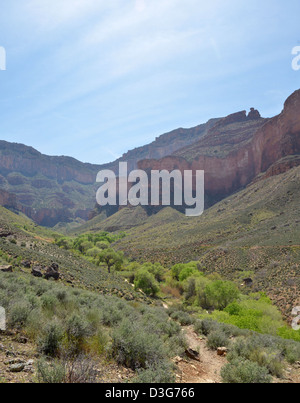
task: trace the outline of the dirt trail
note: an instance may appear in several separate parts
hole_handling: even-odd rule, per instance
[[[222,368],[227,362],[226,357],[218,357],[217,352],[209,349],[206,344],[206,340],[203,339],[196,334],[192,326],[184,327],[185,334],[189,348],[200,352],[200,362],[195,360],[184,360],[176,359],[175,361],[178,367],[177,376],[177,383],[221,383],[222,381],[220,374]]]

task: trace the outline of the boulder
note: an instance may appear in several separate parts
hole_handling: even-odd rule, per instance
[[[12,266],[10,265],[3,265],[5,266],[0,266],[0,272],[8,273],[12,273],[13,271]]]
[[[42,271],[42,267],[38,266],[34,267],[33,266],[31,274],[35,277],[40,278],[44,277],[43,276]]]
[[[219,356],[226,356],[228,352],[228,349],[225,347],[219,347],[217,350],[218,357]]]
[[[17,373],[22,372],[25,368],[25,363],[22,363],[18,364],[14,364],[9,367],[9,372]]]
[[[52,263],[50,267],[54,270],[58,272],[59,269],[59,265],[56,263]]]
[[[190,348],[188,348],[185,352],[188,358],[195,360],[200,361],[200,356],[199,352],[196,351]]]
[[[30,268],[31,266],[31,262],[27,260],[25,260],[21,262],[22,266],[25,268]]]
[[[51,267],[46,268],[46,272],[44,276],[44,278],[48,280],[52,278],[56,281],[59,280],[60,276],[60,273],[51,266]]]

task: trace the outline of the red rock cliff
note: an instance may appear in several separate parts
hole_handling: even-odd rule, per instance
[[[274,164],[280,165],[280,161],[288,156],[295,156],[300,154],[300,89],[290,96],[286,102],[282,113],[274,118],[267,121],[255,134],[252,140],[226,155],[224,158],[201,155],[191,162],[186,161],[184,158],[173,156],[157,160],[144,160],[139,163],[139,168],[147,170],[154,169],[160,170],[165,169],[169,170],[178,169],[182,171],[191,169],[205,171],[205,180],[206,194],[210,200],[215,201],[219,200],[231,194],[241,188],[249,184],[256,176],[269,170],[269,175],[279,173],[300,164],[300,159],[295,158],[290,162],[286,160],[280,169],[271,169]],[[241,118],[246,114],[242,113],[231,115],[230,119]],[[257,113],[252,111],[251,116],[257,116]]]

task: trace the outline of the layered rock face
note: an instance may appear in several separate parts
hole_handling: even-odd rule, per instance
[[[160,158],[171,154],[175,151],[196,141],[207,134],[209,130],[219,119],[213,119],[205,124],[189,129],[178,129],[160,136],[152,143],[128,152],[120,159],[107,165],[97,165],[85,164],[68,157],[50,157],[42,154],[32,148],[27,146],[0,141],[0,188],[3,192],[0,196],[0,204],[12,209],[21,211],[39,224],[52,227],[61,222],[68,222],[79,219],[86,220],[94,216],[93,209],[95,205],[96,185],[96,177],[98,172],[103,169],[111,169],[117,173],[120,161],[127,161],[130,170],[137,168],[138,161],[145,158]],[[116,210],[112,209],[110,215]]]
[[[15,211],[21,211],[40,225],[54,226],[59,222],[66,222],[81,218],[88,219],[90,212],[93,208],[95,202],[94,193],[94,187],[96,175],[101,166],[85,164],[68,157],[48,157],[28,146],[0,141],[0,204]]]
[[[164,134],[156,138],[155,141],[147,145],[131,150],[126,153],[119,159],[109,164],[104,165],[102,169],[110,169],[117,173],[119,166],[119,162],[127,162],[129,170],[137,169],[139,161],[146,159],[159,159],[170,155],[183,148],[195,143],[208,134],[210,129],[222,119],[220,118],[210,119],[207,123],[188,129],[180,128]]]
[[[176,155],[158,160],[144,160],[139,163],[139,168],[146,170],[161,170],[165,169],[171,171],[178,168],[183,174],[183,170],[205,170],[205,189],[208,206],[220,200],[251,183],[255,178],[264,173],[269,176],[284,172],[300,164],[300,91],[296,91],[286,102],[281,114],[272,119],[262,121],[258,112],[252,109],[248,116],[243,112],[232,115],[220,121],[215,127],[211,129],[207,136],[191,147],[180,152]],[[247,126],[251,130],[233,147],[229,148],[233,151],[228,152],[227,145],[231,138],[230,133],[244,128],[243,124],[246,120],[258,123],[258,128],[254,126]],[[228,138],[223,140],[223,148],[216,149],[216,156],[212,156],[210,151],[206,152],[207,143],[211,148],[216,147],[215,136],[218,131],[221,137],[225,132]],[[195,158],[189,161],[179,155],[187,156],[187,152],[194,153]]]
[[[6,207],[13,209],[18,210],[18,206],[19,208],[17,201],[16,196],[2,189],[0,189],[0,205]]]

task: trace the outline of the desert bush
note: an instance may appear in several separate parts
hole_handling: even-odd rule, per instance
[[[74,357],[64,357],[58,360],[55,360],[50,362],[44,359],[39,360],[37,366],[37,379],[39,383],[50,384],[78,384],[95,383],[96,381],[95,363],[91,357],[82,355]]]
[[[22,329],[25,325],[32,308],[31,307],[28,301],[20,301],[16,302],[10,307],[8,317],[8,325],[12,328]]]
[[[216,331],[220,328],[220,326],[217,322],[210,319],[206,319],[202,320],[197,320],[195,323],[195,331],[199,334],[201,334],[205,336],[208,336],[211,332]]]
[[[279,378],[283,376],[285,368],[282,353],[278,347],[276,341],[276,339],[257,335],[247,337],[246,339],[239,339],[234,343],[233,343],[231,351],[228,357],[228,361],[233,361],[237,359],[245,359],[254,362],[260,366],[266,368],[270,374]]]
[[[46,326],[41,335],[38,341],[38,346],[39,352],[45,355],[50,357],[54,357],[58,356],[60,352],[61,342],[63,338],[64,330],[61,324],[55,321],[53,321]]]
[[[292,341],[290,341],[280,340],[280,345],[283,353],[288,363],[293,364],[298,361],[300,361],[300,343]]]
[[[186,312],[180,311],[178,311],[173,313],[172,312],[171,317],[172,319],[178,322],[183,326],[188,326],[194,323],[194,318]]]
[[[174,298],[179,299],[181,297],[181,293],[179,289],[177,287],[173,287],[170,285],[164,285],[160,287],[163,294],[169,295]]]
[[[63,384],[66,376],[66,371],[64,363],[63,363],[59,361],[55,361],[49,362],[43,358],[38,361],[37,366],[37,379],[38,383],[49,384]]]
[[[86,321],[84,317],[76,313],[74,313],[67,322],[66,326],[67,346],[68,351],[73,354],[77,355],[83,350],[86,339],[92,335],[91,328],[90,324]]]
[[[124,365],[135,370],[141,368],[148,368],[152,365],[156,366],[160,362],[165,359],[165,354],[162,342],[158,336],[154,334],[149,334],[144,327],[139,327],[138,323],[133,323],[126,319],[125,319],[120,326],[120,327],[114,330],[112,336],[112,356],[116,359],[119,364]]]
[[[217,350],[220,347],[227,347],[229,344],[229,339],[225,332],[221,331],[222,330],[218,330],[210,333],[207,340],[207,344],[209,348],[213,350]]]
[[[268,372],[266,368],[261,367],[257,364],[253,362],[246,360],[234,360],[228,364],[223,367],[221,371],[221,375],[224,383],[231,383],[240,384],[247,383],[251,384],[266,383],[271,383],[272,379]]]
[[[152,384],[158,383],[159,384],[170,384],[175,383],[176,377],[175,379],[174,369],[172,365],[167,361],[163,361],[163,362],[156,366],[151,366],[147,369],[138,371],[138,376],[133,379],[133,383]]]

